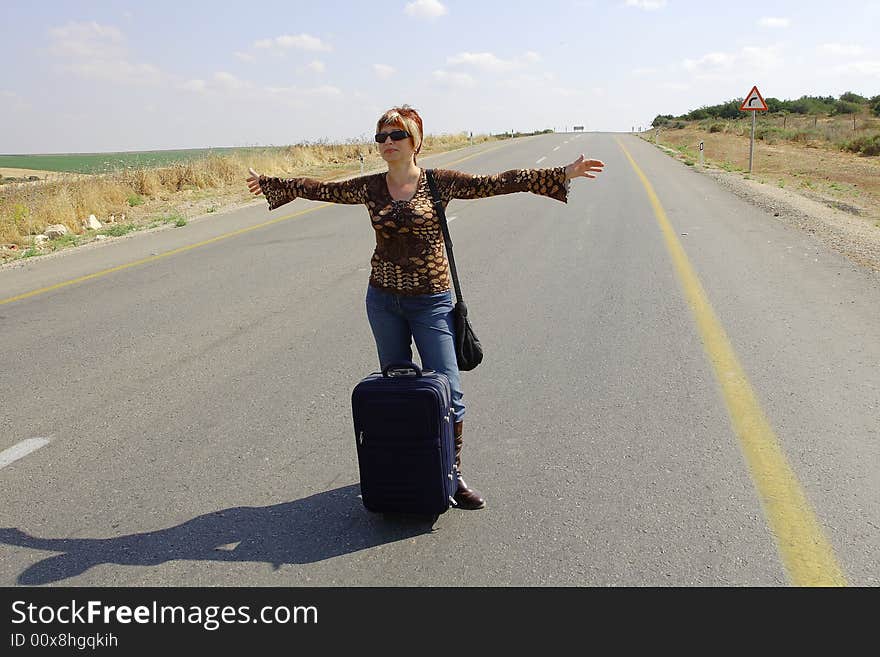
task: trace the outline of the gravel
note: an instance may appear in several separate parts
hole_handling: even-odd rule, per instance
[[[841,202],[825,199],[817,200],[789,190],[745,178],[741,174],[707,167],[694,167],[697,171],[712,178],[721,186],[781,221],[810,233],[831,248],[858,264],[869,269],[880,279],[880,227],[876,218],[864,217],[860,209]]]

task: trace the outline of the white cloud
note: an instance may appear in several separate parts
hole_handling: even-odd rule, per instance
[[[742,64],[744,69],[753,72],[760,72],[767,71],[778,68],[785,63],[783,52],[783,46],[779,44],[768,44],[760,46],[750,46],[742,48],[740,54],[735,56],[737,64]]]
[[[234,56],[238,59],[245,62],[253,62],[257,59],[251,54],[238,51],[234,51]]]
[[[337,101],[343,96],[343,92],[337,87],[330,85],[321,85],[323,86],[302,89],[294,86],[286,87],[267,87],[254,94],[249,95],[249,100],[256,96],[264,96],[274,103],[285,105],[292,108],[307,109],[313,108],[316,101]]]
[[[319,60],[314,60],[308,64],[306,68],[316,73],[323,73],[326,71],[326,67],[325,63]]]
[[[448,13],[447,8],[438,0],[417,0],[407,4],[404,10],[407,15],[422,18],[429,18],[431,19],[439,17]]]
[[[279,50],[295,49],[315,52],[320,51],[328,51],[332,50],[331,46],[323,42],[320,38],[304,33],[297,35],[284,35],[268,39],[259,40],[254,43],[254,47],[262,49]]]
[[[737,52],[713,52],[696,59],[685,59],[682,63],[683,68],[697,79],[704,80],[716,80],[725,77],[729,79],[738,77],[742,74],[755,75],[777,69],[785,63],[784,52],[784,46],[780,44],[768,44],[760,46],[747,46],[742,48]]]
[[[758,20],[758,25],[762,27],[775,28],[788,28],[792,22],[789,18],[777,17],[763,17]]]
[[[626,0],[626,6],[635,7],[646,10],[656,10],[665,7],[667,3],[666,0]]]
[[[858,61],[832,67],[826,70],[834,75],[856,75],[866,77],[872,77],[880,79],[880,61]]]
[[[336,98],[342,96],[342,92],[339,88],[332,85],[321,85],[323,86],[303,90],[302,93],[308,96],[315,97]]]
[[[136,86],[145,85],[156,85],[167,81],[168,77],[159,68],[147,63],[134,63],[129,60],[124,34],[114,26],[102,25],[95,22],[79,23],[73,22],[61,27],[52,28],[48,31],[50,39],[49,53],[57,57],[62,69],[87,79],[103,80]]]
[[[732,67],[735,60],[735,56],[731,54],[719,52],[709,53],[698,59],[685,59],[683,63],[684,68],[689,71],[697,74],[706,73],[714,73],[728,70]]]
[[[848,45],[837,43],[826,43],[819,47],[820,51],[826,54],[837,56],[855,56],[862,55],[868,51],[865,47],[853,44]]]
[[[68,63],[65,68],[83,78],[97,80],[102,80],[135,86],[152,85],[159,85],[167,81],[168,76],[156,67],[149,64],[134,64],[124,60],[113,61],[89,60],[84,59]]]
[[[575,89],[563,87],[554,87],[550,89],[551,93],[563,98],[570,99],[580,97],[584,95],[583,90],[579,89]],[[593,91],[596,92],[595,88]]]
[[[322,96],[331,97],[340,96],[342,93],[340,89],[331,85],[321,85],[323,86],[303,89],[294,86],[286,87],[267,87],[263,90],[271,95],[304,96]]]
[[[690,85],[684,83],[674,82],[667,82],[658,84],[658,88],[673,91],[685,91],[691,89]]]
[[[440,70],[436,70],[432,74],[435,80],[449,85],[462,88],[471,88],[475,86],[476,82],[473,77],[466,73],[452,73]]]
[[[553,73],[547,72],[542,73],[525,73],[519,74],[514,77],[500,80],[496,84],[500,88],[514,89],[521,92],[532,93],[543,93],[543,91],[551,88],[547,86],[556,82],[556,77]]]
[[[206,80],[197,79],[193,79],[182,83],[179,86],[180,89],[191,91],[197,93],[203,93],[207,91],[208,87]]]
[[[95,22],[85,23],[72,22],[64,26],[50,29],[49,34],[51,42],[50,52],[61,57],[67,57],[101,59],[112,59],[122,57],[125,53],[124,38],[122,32],[114,26],[101,25]]]
[[[210,80],[198,79],[189,80],[178,84],[178,88],[199,94],[212,93],[220,93],[226,96],[246,95],[242,92],[252,93],[254,86],[252,83],[240,79],[230,73],[221,71],[214,73]]]
[[[529,51],[517,58],[509,60],[502,59],[490,52],[473,53],[469,52],[464,52],[448,57],[446,62],[451,65],[459,65],[470,66],[481,71],[491,73],[501,73],[519,69],[531,64],[541,61],[541,57],[537,52]]]
[[[229,91],[238,91],[252,86],[251,84],[241,80],[230,73],[224,72],[218,72],[214,74],[213,79],[216,86],[221,89]]]
[[[453,65],[469,65],[481,70],[489,72],[499,72],[511,70],[515,67],[513,62],[502,60],[495,55],[489,52],[475,53],[464,52],[453,56],[447,57],[447,63]]]
[[[387,79],[391,78],[396,71],[393,67],[383,64],[374,64],[373,67],[375,73],[378,78],[383,79]]]
[[[0,105],[5,109],[13,111],[23,111],[31,109],[31,105],[25,99],[15,92],[5,91],[0,91]]]
[[[638,67],[633,69],[632,73],[637,76],[652,75],[657,73],[659,69],[652,67]]]

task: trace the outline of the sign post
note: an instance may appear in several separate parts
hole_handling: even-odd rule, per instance
[[[754,143],[756,120],[756,111],[767,111],[768,107],[766,103],[757,88],[757,86],[753,86],[752,89],[745,98],[739,109],[742,111],[752,111],[752,124],[750,145],[749,158],[749,173],[752,172]]]

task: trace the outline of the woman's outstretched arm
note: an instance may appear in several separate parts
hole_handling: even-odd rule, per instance
[[[299,197],[314,200],[345,204],[360,204],[365,203],[367,198],[366,185],[363,178],[358,178],[336,182],[325,182],[310,178],[287,178],[269,177],[259,174],[249,167],[249,177],[246,179],[250,192],[256,195],[265,194],[269,205],[269,209],[273,210]]]
[[[572,178],[579,177],[596,178],[595,174],[602,171],[604,164],[600,160],[587,159],[582,156],[568,166],[542,169],[516,169],[497,174],[487,175],[474,175],[456,171],[438,171],[438,179],[442,181],[442,194],[446,202],[454,198],[463,199],[472,199],[518,192],[529,192],[567,202],[569,182]]]

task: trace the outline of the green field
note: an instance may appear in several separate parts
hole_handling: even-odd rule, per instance
[[[41,154],[37,155],[0,155],[0,168],[11,168],[91,174],[100,173],[108,173],[128,168],[146,168],[159,167],[202,159],[211,155],[226,155],[236,152],[244,154],[248,152],[274,150],[270,148],[220,148],[106,153]]]

